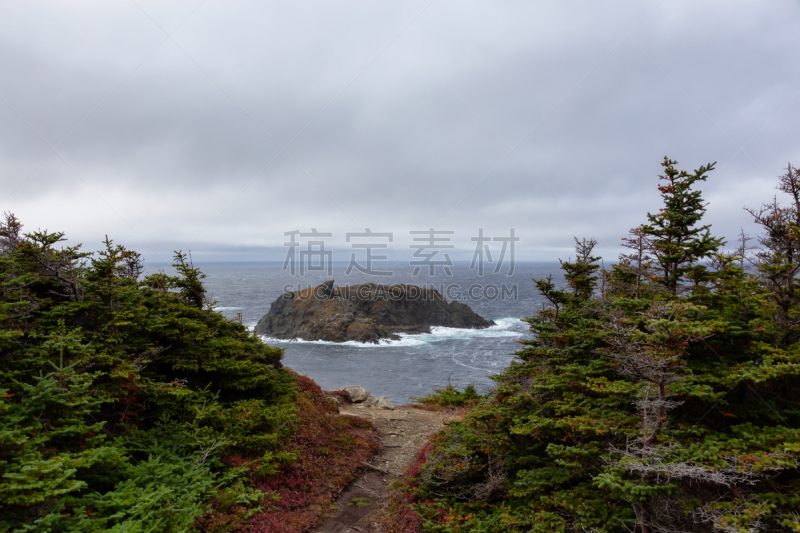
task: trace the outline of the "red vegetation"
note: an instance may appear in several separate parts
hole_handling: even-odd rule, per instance
[[[196,528],[205,533],[239,532],[258,533],[301,533],[315,526],[330,508],[330,504],[356,476],[363,464],[378,448],[374,427],[365,419],[336,415],[336,407],[323,395],[319,386],[309,378],[297,376],[301,392],[297,397],[298,411],[294,432],[285,449],[296,454],[297,459],[290,465],[280,467],[276,474],[265,476],[252,473],[250,479],[255,487],[276,497],[267,497],[261,504],[263,510],[246,517],[248,510],[238,505],[226,506],[217,500],[214,507],[197,521]],[[234,465],[242,465],[247,459],[232,455],[227,460]]]
[[[340,397],[341,398],[348,403],[352,403],[352,398],[349,392],[345,390],[332,390],[334,391],[329,391],[329,394]]]
[[[389,495],[388,512],[383,516],[382,525],[386,533],[423,533],[423,519],[411,506],[418,501],[413,494],[416,484],[414,480],[423,465],[427,462],[428,454],[432,449],[437,436],[434,436],[426,447],[421,450],[413,464],[399,481],[399,486]]]

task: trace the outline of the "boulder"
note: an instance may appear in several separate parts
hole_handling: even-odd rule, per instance
[[[380,396],[378,397],[371,397],[366,401],[366,405],[373,408],[391,410],[395,409],[395,405],[384,396]]]
[[[370,391],[362,387],[352,385],[354,386],[348,386],[337,388],[332,391],[344,391],[348,393],[351,401],[354,403],[359,403],[367,401],[370,397]]]
[[[269,312],[261,318],[255,328],[256,334],[282,339],[322,340],[337,342],[353,341],[377,343],[382,339],[399,339],[398,333],[429,333],[432,326],[441,326],[459,328],[484,328],[494,325],[493,321],[484,319],[465,304],[454,301],[448,303],[436,289],[427,289],[412,285],[387,285],[367,284],[339,287],[331,280],[315,287],[283,294],[271,304]]]

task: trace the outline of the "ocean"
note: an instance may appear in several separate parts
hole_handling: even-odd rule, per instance
[[[430,334],[402,335],[400,340],[374,344],[291,341],[263,338],[264,342],[284,349],[284,364],[298,372],[307,374],[325,389],[349,385],[358,385],[369,389],[373,396],[385,396],[397,405],[409,403],[411,397],[428,395],[434,387],[443,387],[450,383],[460,388],[472,382],[480,392],[487,390],[493,383],[490,377],[506,367],[520,348],[519,341],[532,338],[528,328],[520,319],[534,314],[544,303],[532,280],[552,275],[559,285],[563,279],[557,262],[515,263],[513,275],[508,275],[507,268],[497,274],[487,271],[481,276],[466,263],[454,263],[449,277],[438,267],[435,277],[423,272],[416,276],[409,272],[396,272],[390,277],[369,276],[355,271],[346,276],[347,263],[333,263],[331,274],[315,271],[293,276],[279,263],[196,263],[207,276],[204,282],[211,298],[217,302],[216,311],[234,320],[240,312],[243,324],[252,328],[269,309],[271,303],[286,290],[316,285],[332,278],[338,286],[372,282],[383,284],[405,283],[437,287],[449,301],[455,299],[467,304],[480,315],[496,322],[495,326],[480,330],[434,327]]]

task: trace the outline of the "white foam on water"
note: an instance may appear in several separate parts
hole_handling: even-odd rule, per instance
[[[244,310],[244,308],[242,307],[226,307],[218,306],[213,308],[214,311],[219,311],[238,310]]]
[[[505,317],[503,318],[494,319],[495,325],[486,329],[489,330],[503,330],[514,329],[527,330],[529,326],[521,320],[523,319],[516,317]],[[486,331],[484,330],[478,330],[481,331]]]
[[[312,341],[300,339],[294,339],[290,340],[273,338],[265,336],[260,336],[263,341],[270,344],[304,344],[317,345],[346,346],[360,348],[375,348],[393,346],[393,347],[404,346],[421,346],[429,343],[413,338],[401,338],[400,340],[380,339],[378,343],[365,343],[354,341],[337,342],[320,340],[314,340]],[[417,336],[407,336],[410,337],[419,337]]]
[[[514,331],[510,328],[525,329],[519,318],[513,317],[503,317],[495,320],[496,325],[482,329],[473,329],[455,328],[435,326],[431,328],[431,333],[412,334],[400,333],[400,340],[381,339],[378,344],[352,341],[338,342],[319,340],[312,341],[297,339],[291,340],[279,339],[263,336],[261,337],[263,341],[272,344],[288,344],[292,343],[341,346],[348,346],[360,348],[402,347],[423,346],[450,340],[463,340],[473,338],[524,337],[524,331]]]

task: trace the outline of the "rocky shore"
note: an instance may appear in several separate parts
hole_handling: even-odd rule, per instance
[[[399,339],[399,333],[429,333],[432,326],[460,328],[484,328],[494,325],[493,321],[485,319],[474,312],[468,305],[456,301],[448,302],[436,289],[427,289],[412,285],[389,285],[368,284],[340,287],[335,287],[332,279],[316,287],[284,294],[272,303],[269,312],[261,318],[255,328],[257,334],[282,339],[323,340],[337,342],[353,341],[378,343],[382,339]]]

